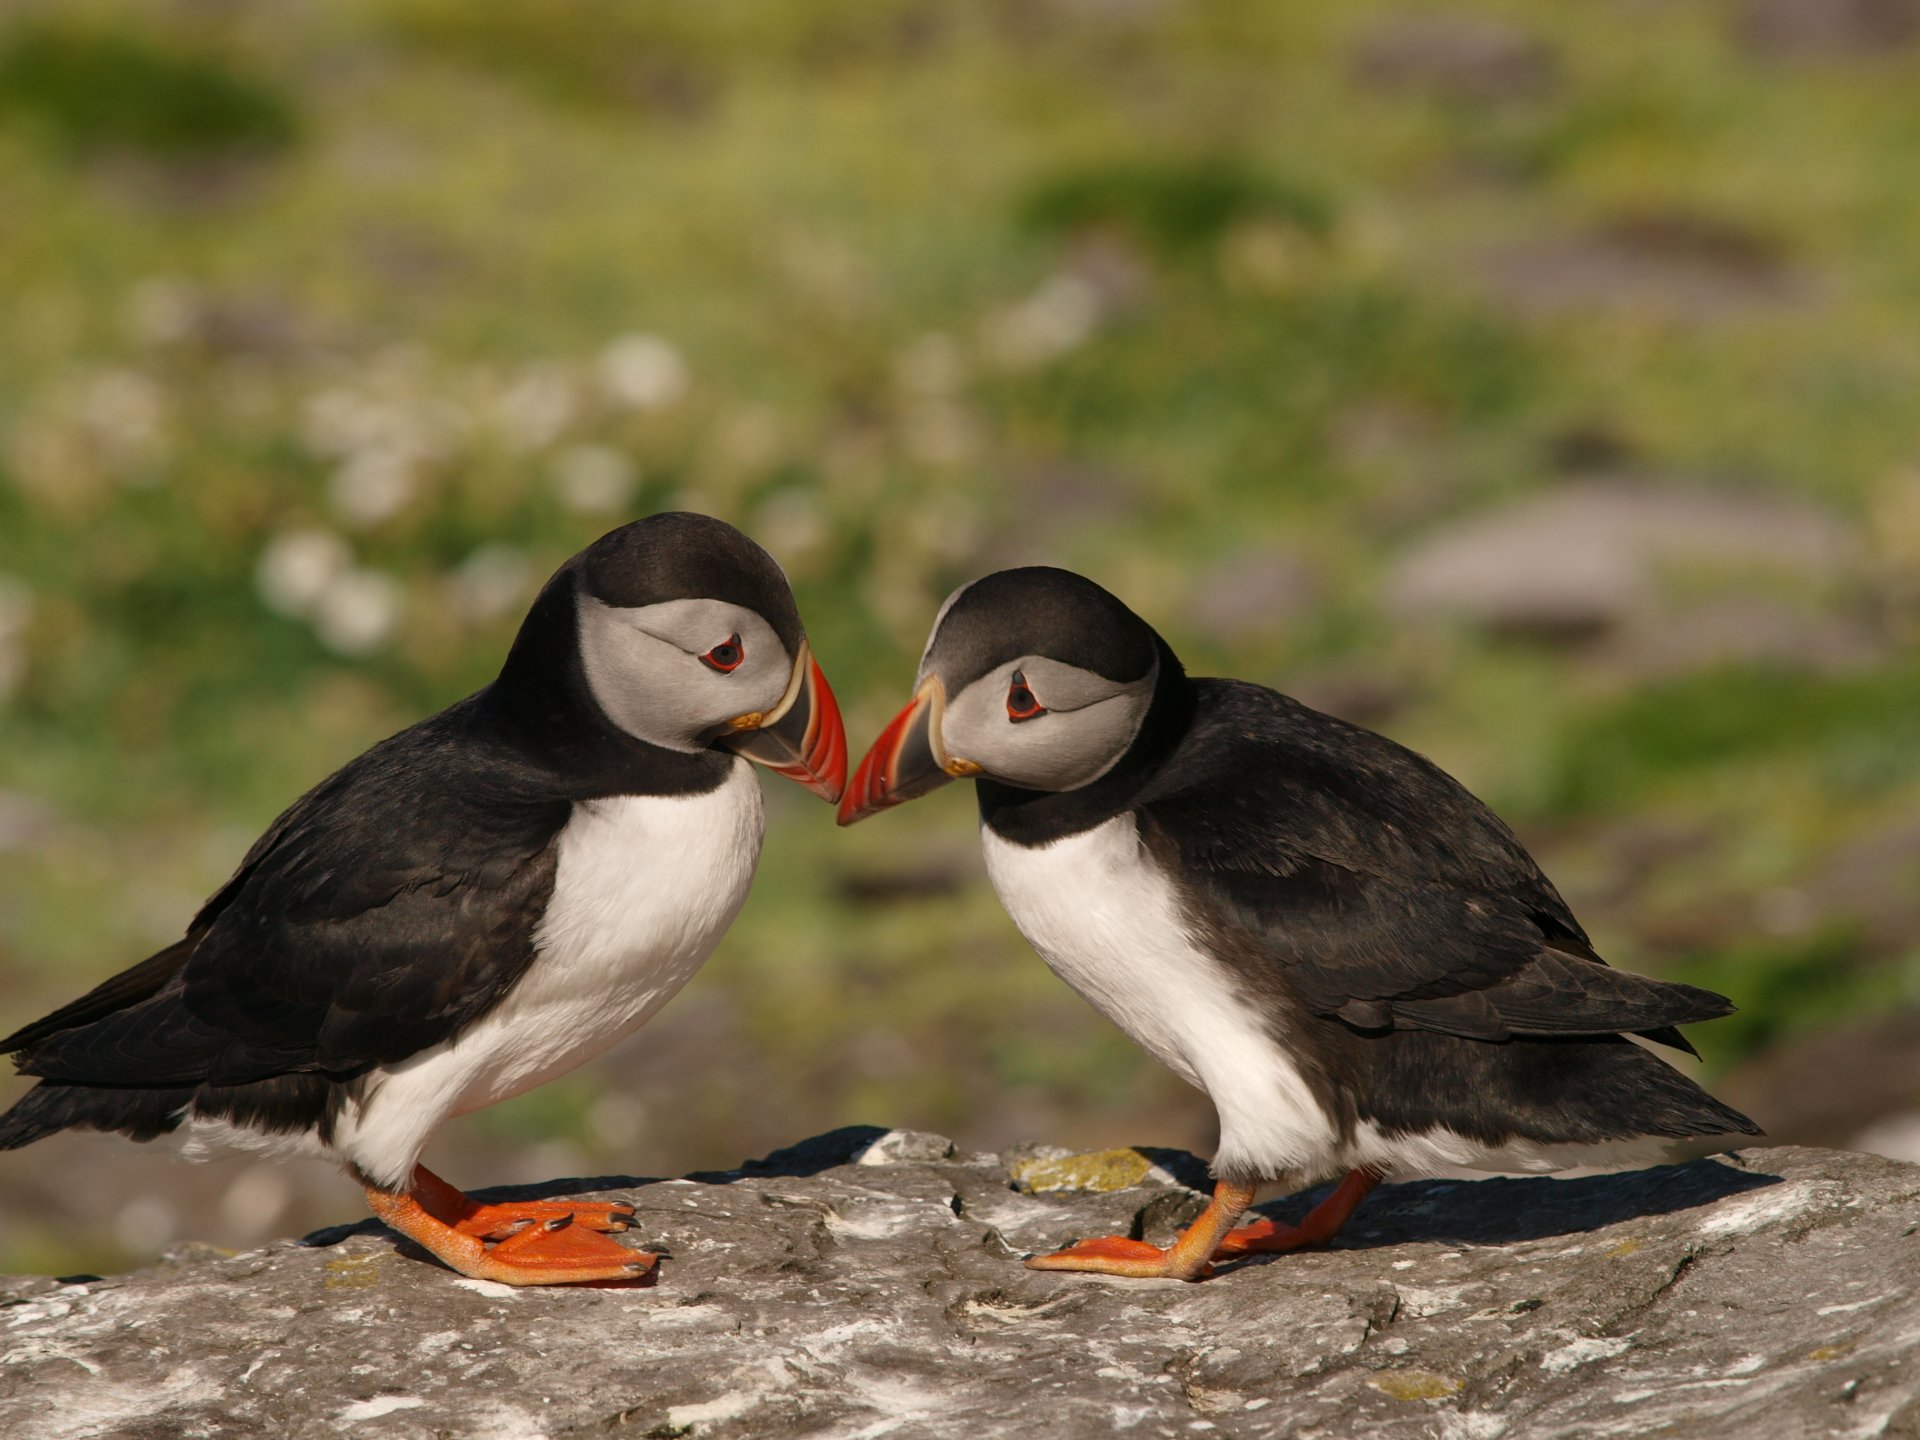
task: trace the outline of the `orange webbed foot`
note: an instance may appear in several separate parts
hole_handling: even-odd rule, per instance
[[[1187,1257],[1175,1255],[1171,1250],[1122,1236],[1108,1236],[1083,1240],[1060,1251],[1031,1257],[1025,1263],[1029,1269],[1106,1274],[1133,1278],[1165,1278],[1200,1279],[1211,1275],[1211,1266],[1203,1263],[1197,1270],[1187,1263]]]
[[[1282,1253],[1316,1243],[1314,1238],[1299,1228],[1271,1220],[1261,1220],[1229,1232],[1216,1250],[1216,1259],[1227,1260],[1250,1254]]]
[[[423,1166],[415,1167],[412,1192],[425,1211],[462,1234],[499,1242],[532,1226],[555,1220],[568,1220],[589,1229],[609,1233],[621,1233],[631,1226],[636,1210],[630,1203],[580,1200],[479,1203]]]
[[[1296,1226],[1264,1218],[1226,1233],[1216,1249],[1215,1259],[1227,1260],[1246,1255],[1283,1253],[1330,1241],[1339,1232],[1360,1202],[1381,1182],[1381,1172],[1367,1167],[1349,1172],[1339,1185]]]
[[[629,1249],[602,1233],[559,1218],[531,1224],[487,1249],[488,1277],[512,1284],[547,1284],[637,1280],[655,1270],[659,1257],[651,1252]]]
[[[633,1223],[636,1208],[626,1202],[568,1201],[538,1201],[485,1204],[469,1201],[469,1212],[453,1222],[454,1230],[487,1240],[500,1240],[552,1221],[563,1220],[590,1231],[614,1234],[625,1232]]]
[[[462,1275],[514,1285],[584,1284],[640,1281],[655,1270],[659,1256],[620,1245],[607,1234],[628,1229],[635,1209],[625,1202],[545,1201],[482,1205],[422,1167],[417,1166],[410,1189],[401,1192],[365,1187],[371,1209],[389,1226]]]

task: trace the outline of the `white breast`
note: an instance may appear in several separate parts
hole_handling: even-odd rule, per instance
[[[1237,991],[1227,971],[1192,941],[1170,883],[1145,855],[1133,817],[1123,814],[1094,829],[1035,848],[1013,845],[983,826],[983,843],[990,880],[1021,933],[1060,977],[1159,1060],[1211,1096],[1222,1125],[1216,1168],[1243,1173],[1325,1172],[1336,1149],[1335,1128],[1286,1052],[1270,1036],[1257,1009]]]
[[[374,1179],[398,1180],[409,1173],[426,1139],[443,1119],[510,1098],[578,1066],[639,1027],[684,986],[720,940],[747,896],[764,834],[762,792],[748,762],[739,760],[718,790],[694,797],[623,797],[579,803],[559,840],[555,889],[536,937],[536,959],[498,1006],[454,1039],[374,1075],[364,1107],[342,1118],[335,1147]]]

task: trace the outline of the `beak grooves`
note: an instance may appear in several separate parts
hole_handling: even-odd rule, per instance
[[[808,645],[803,642],[787,692],[775,709],[760,717],[742,715],[731,724],[740,727],[719,741],[743,756],[793,780],[831,803],[839,800],[845,787],[847,760],[844,727],[836,699]]]
[[[944,704],[944,690],[939,679],[930,679],[900,713],[886,726],[857,767],[838,812],[838,823],[844,826],[924,794],[960,776],[978,773],[979,767],[970,761],[947,757],[939,737],[939,723]]]

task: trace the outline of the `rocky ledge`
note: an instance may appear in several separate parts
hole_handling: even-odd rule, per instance
[[[1920,1437],[1920,1167],[1827,1150],[1767,1149],[1640,1172],[1582,1178],[1410,1182],[1376,1191],[1332,1249],[1250,1261],[1201,1284],[1131,1282],[1025,1271],[1020,1256],[1095,1232],[1165,1236],[1200,1208],[1204,1168],[1176,1151],[961,1156],[938,1136],[849,1128],[726,1172],[666,1181],[602,1177],[486,1196],[629,1195],[640,1207],[639,1239],[671,1254],[646,1288],[518,1290],[450,1275],[369,1222],[234,1255],[197,1248],[143,1273],[86,1281],[0,1280],[0,1433],[10,1437],[432,1436],[510,1440],[571,1436],[1047,1436],[1500,1437]],[[1264,1207],[1297,1219],[1310,1196]]]

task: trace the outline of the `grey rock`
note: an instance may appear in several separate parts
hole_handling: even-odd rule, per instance
[[[1836,584],[1858,563],[1859,535],[1835,514],[1803,501],[1719,489],[1596,477],[1443,525],[1400,557],[1387,577],[1388,604],[1396,615],[1415,620],[1449,615],[1505,631],[1554,635],[1602,632],[1654,607],[1667,572],[1697,569],[1773,585],[1782,579],[1807,585]]]
[[[1248,548],[1225,557],[1196,579],[1187,609],[1189,625],[1215,643],[1225,645],[1282,630],[1311,614],[1323,600],[1325,587],[1315,567],[1302,557],[1268,546]]]
[[[24,851],[51,831],[59,821],[59,816],[52,807],[36,797],[17,792],[0,790],[0,854]]]
[[[1507,23],[1483,16],[1461,13],[1415,13],[1392,18],[1376,26],[1363,40],[1356,55],[1356,69],[1363,80],[1382,87],[1419,92],[1462,101],[1494,101],[1545,94],[1557,89],[1561,71],[1553,51],[1540,39]]]
[[[1654,622],[1629,628],[1596,657],[1603,668],[1637,681],[1659,681],[1731,664],[1768,665],[1781,670],[1824,675],[1852,674],[1884,662],[1889,648],[1887,637],[1871,615],[1821,610],[1750,592],[1703,600],[1684,607],[1674,604]]]
[[[1715,322],[1764,308],[1801,303],[1815,297],[1814,287],[1767,238],[1701,215],[1657,213],[1625,217],[1586,231],[1500,246],[1481,256],[1478,270],[1492,298],[1523,315],[1552,317],[1595,310],[1635,313],[1684,322]]]
[[[1880,59],[1906,51],[1920,38],[1920,4],[1913,0],[1747,0],[1736,13],[1735,33],[1755,52],[1773,57]]]
[[[942,1161],[953,1157],[957,1151],[954,1143],[945,1137],[930,1133],[906,1130],[893,1130],[885,1133],[862,1149],[853,1162],[865,1166],[887,1166]]]
[[[542,1186],[537,1193],[626,1194],[640,1207],[639,1241],[668,1247],[659,1284],[641,1288],[519,1290],[459,1278],[411,1254],[371,1221],[233,1256],[196,1248],[144,1272],[74,1285],[35,1278],[0,1282],[0,1433],[23,1440],[88,1437],[439,1436],[495,1440],[572,1436],[1170,1436],[1588,1437],[1675,1434],[1698,1440],[1912,1434],[1920,1406],[1920,1167],[1844,1153],[1779,1148],[1613,1176],[1392,1184],[1372,1196],[1334,1248],[1244,1264],[1204,1283],[1126,1282],[1025,1271],[1020,1255],[1088,1234],[1135,1229],[1161,1240],[1200,1200],[1157,1162],[1125,1189],[1018,1194],[993,1157],[951,1158],[933,1138],[861,1128],[821,1136],[733,1171],[673,1180],[599,1179]],[[1296,1219],[1311,1196],[1265,1207]]]
[[[1729,1071],[1714,1088],[1729,1103],[1765,1118],[1771,1137],[1802,1144],[1816,1137],[1844,1137],[1850,1148],[1871,1151],[1900,1159],[1920,1159],[1913,1119],[1920,1110],[1920,1077],[1913,1060],[1920,1051],[1920,1004],[1872,1013],[1831,1027],[1781,1039]]]

